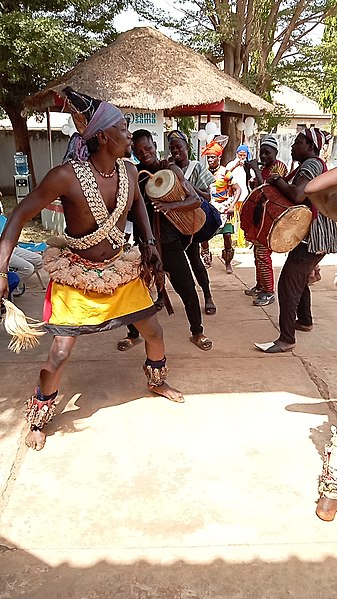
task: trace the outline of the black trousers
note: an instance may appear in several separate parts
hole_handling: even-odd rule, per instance
[[[200,254],[200,246],[198,242],[193,242],[188,245],[185,251],[189,260],[192,270],[196,279],[204,294],[205,300],[211,297],[209,277],[206,269],[201,259]]]
[[[307,284],[308,277],[311,272],[324,256],[324,254],[318,254],[308,253],[307,244],[302,242],[290,252],[280,274],[278,285],[279,315],[280,341],[291,344],[295,344],[295,322],[296,317],[300,323],[306,325],[312,325],[311,301],[311,291]]]
[[[195,253],[200,249],[193,247],[191,251],[189,247],[186,253],[184,252],[185,243],[181,240],[162,244],[162,258],[164,271],[168,273],[172,286],[181,299],[184,305],[186,314],[190,325],[190,330],[192,335],[198,335],[203,333],[200,304],[193,277],[186,255],[190,250],[190,254],[195,257]],[[134,325],[128,325],[129,332],[128,337],[133,338],[138,337],[138,331]],[[191,246],[199,244],[191,244]]]

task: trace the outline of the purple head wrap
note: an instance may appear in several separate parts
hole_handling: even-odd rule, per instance
[[[124,116],[120,109],[108,102],[102,101],[93,115],[83,133],[81,134],[77,132],[73,134],[69,142],[67,150],[63,160],[63,163],[73,159],[83,161],[87,161],[89,157],[89,151],[87,145],[87,141],[91,139],[101,130],[105,130],[115,125],[124,118]]]

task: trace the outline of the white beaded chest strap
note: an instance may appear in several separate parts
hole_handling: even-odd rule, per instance
[[[91,248],[106,238],[114,249],[121,247],[125,241],[125,234],[116,225],[120,217],[123,213],[126,207],[128,199],[129,183],[128,177],[124,161],[118,158],[116,162],[118,169],[118,187],[116,201],[116,209],[110,214],[105,204],[97,184],[96,180],[88,162],[70,161],[81,187],[81,189],[98,227],[95,231],[80,238],[75,238],[64,233],[64,237],[69,247],[81,250]]]

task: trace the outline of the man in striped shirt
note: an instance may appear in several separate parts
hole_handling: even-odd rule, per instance
[[[308,284],[308,277],[326,253],[337,253],[337,232],[335,222],[313,209],[313,219],[308,236],[290,252],[281,272],[278,284],[279,316],[279,323],[280,335],[276,341],[262,344],[254,343],[257,348],[266,353],[278,353],[292,350],[296,343],[295,330],[310,331],[313,326],[311,310],[311,294]],[[326,165],[318,156],[324,144],[328,142],[330,135],[316,128],[307,128],[298,134],[292,147],[292,158],[300,164],[293,174],[292,183],[288,183],[278,174],[269,177],[266,182],[275,186],[286,197],[295,204],[309,203],[304,191],[308,182],[327,170]]]

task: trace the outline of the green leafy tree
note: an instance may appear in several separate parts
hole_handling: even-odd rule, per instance
[[[0,0],[0,107],[6,112],[12,123],[16,150],[27,153],[31,172],[34,179],[34,172],[32,163],[26,117],[23,111],[23,100],[27,95],[41,90],[48,82],[61,75],[78,62],[88,56],[101,45],[111,41],[116,35],[113,25],[113,17],[124,8],[124,0],[78,0],[71,2],[67,0],[36,0],[28,1]]]
[[[222,68],[224,72],[238,80],[254,92],[268,100],[275,85],[279,83],[291,85],[291,81],[308,80],[309,72],[313,72],[312,77],[320,78],[321,72],[314,53],[313,32],[329,17],[337,14],[337,0],[195,0],[187,3],[183,0],[176,0],[175,7],[180,13],[179,17],[172,17],[163,11],[154,7],[150,0],[131,0],[134,8],[140,16],[178,33],[180,40],[203,54],[212,62]],[[231,155],[238,140],[234,117],[223,114],[221,120],[221,131],[230,135],[230,141],[224,153]]]
[[[176,0],[175,7],[182,15],[178,18],[172,17],[163,11],[154,7],[150,0],[131,0],[136,11],[143,17],[159,25],[168,27],[178,33],[181,41],[204,54],[215,64],[222,63],[224,72],[243,82],[253,91],[264,96],[272,89],[274,82],[279,80],[278,73],[282,74],[282,84],[287,82],[283,80],[292,71],[296,72],[295,78],[303,66],[312,64],[312,36],[315,29],[324,22],[326,18],[337,14],[337,0],[196,0],[187,4],[184,0]]]
[[[322,107],[326,110],[332,113],[334,127],[337,127],[337,28],[337,18],[335,17],[327,19],[325,26],[322,42],[320,49],[322,56],[323,70],[324,74],[323,81],[323,89],[320,96],[320,102]]]
[[[263,115],[259,117],[255,117],[260,131],[272,132],[277,130],[277,125],[285,125],[290,123],[293,115],[293,111],[289,111],[289,109],[283,104],[274,101],[274,111]]]

